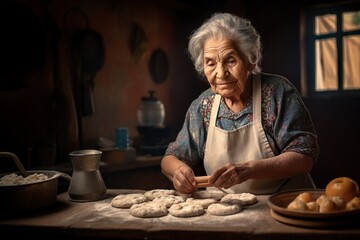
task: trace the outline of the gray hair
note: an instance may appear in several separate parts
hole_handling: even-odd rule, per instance
[[[215,13],[208,19],[197,29],[191,34],[188,46],[188,51],[193,62],[196,70],[200,75],[204,76],[204,42],[210,37],[217,38],[224,37],[234,41],[238,47],[246,56],[251,64],[255,64],[255,67],[252,72],[258,74],[261,70],[260,64],[262,57],[260,36],[249,20],[227,13]]]

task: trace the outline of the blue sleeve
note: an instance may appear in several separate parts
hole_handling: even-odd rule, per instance
[[[201,112],[201,97],[193,101],[188,110],[186,114],[184,122],[182,128],[178,134],[175,141],[170,143],[164,155],[172,155],[189,165],[191,167],[196,166],[199,162],[203,160],[204,152],[204,145],[206,137],[206,133],[203,118]]]
[[[281,152],[291,151],[305,154],[312,155],[314,160],[316,160],[318,156],[318,149],[317,136],[310,115],[297,90],[287,79],[282,79],[284,80],[280,86],[274,87],[275,94],[272,96],[275,96],[275,113],[276,117],[273,123],[274,138],[277,146]]]

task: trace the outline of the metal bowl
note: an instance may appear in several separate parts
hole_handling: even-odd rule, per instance
[[[58,178],[61,176],[67,179],[72,178],[66,174],[55,171],[50,171],[36,170],[34,171],[26,171],[30,174],[39,173],[46,175],[48,179],[36,182],[16,185],[6,185],[0,186],[0,212],[10,214],[14,214],[25,213],[30,211],[48,207],[55,203],[57,199],[58,185]],[[7,175],[12,173],[7,173],[5,174],[1,174],[0,178]],[[16,174],[21,175],[21,172],[15,172]]]

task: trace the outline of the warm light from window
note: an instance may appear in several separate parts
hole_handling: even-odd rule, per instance
[[[343,49],[344,65],[343,88],[347,90],[360,89],[360,35],[351,35],[349,36],[343,37]],[[349,12],[343,13],[343,31],[349,31],[360,30],[360,11],[356,11],[354,12]]]
[[[347,31],[358,30],[360,29],[360,11],[355,11],[357,12],[349,12],[343,13],[343,31]]]
[[[351,34],[342,37],[342,52],[337,50],[337,41],[334,35],[323,36],[319,39],[315,40],[316,72],[316,76],[315,91],[330,91],[339,90],[338,67],[342,67],[343,69],[342,83],[341,88],[345,90],[353,90],[360,89],[360,34]],[[336,33],[337,29],[337,19],[335,14],[325,14],[327,15],[315,16],[315,34],[319,36],[329,34]],[[345,32],[360,30],[360,11],[356,11],[354,12],[346,12],[342,14],[342,31]],[[343,61],[342,65],[338,66],[338,54],[342,54]]]
[[[317,16],[315,19],[315,34],[317,35],[333,33],[337,31],[336,24],[336,15],[334,14],[325,14],[327,15]]]
[[[360,89],[360,37],[359,35],[356,35],[352,36],[347,36],[343,38],[343,54],[344,58],[343,60],[344,64],[343,69],[344,69],[343,82],[343,88],[346,90],[356,89]]]
[[[331,39],[316,40],[315,44],[316,52],[316,91],[320,91],[337,90],[338,88],[337,63],[337,59],[336,58],[337,54],[336,47],[336,42],[335,38],[329,38]]]

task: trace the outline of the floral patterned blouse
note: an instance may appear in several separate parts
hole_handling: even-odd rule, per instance
[[[262,124],[269,143],[275,155],[285,152],[290,151],[306,154],[313,156],[314,161],[316,162],[319,152],[317,136],[309,113],[296,89],[289,80],[281,76],[269,74],[260,73],[262,92]],[[215,96],[210,88],[199,95],[199,97],[192,102],[186,114],[184,123],[175,141],[170,143],[164,155],[172,155],[183,161],[192,167],[196,166],[200,161],[203,161],[210,117],[214,96]],[[223,101],[222,98],[216,122],[216,126],[222,129],[230,131],[237,129],[251,122],[253,118],[252,98],[249,100],[245,107],[241,112],[237,113],[232,112]]]

